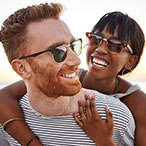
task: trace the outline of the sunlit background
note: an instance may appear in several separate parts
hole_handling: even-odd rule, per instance
[[[61,18],[67,23],[75,37],[77,38],[81,37],[84,41],[85,39],[85,32],[90,31],[95,23],[99,20],[101,16],[108,12],[116,11],[120,11],[124,13],[126,13],[137,21],[141,27],[145,34],[146,34],[146,17],[145,13],[146,5],[146,1],[144,0],[123,0],[119,1],[115,0],[65,0],[51,0],[53,1],[45,0],[4,0],[0,2],[0,24],[11,14],[15,11],[21,8],[25,7],[29,5],[42,3],[47,2],[59,2],[67,7],[64,13]],[[0,45],[0,88],[8,84],[21,79],[11,68],[11,67],[8,62],[6,56],[4,52],[1,43]],[[134,83],[138,83],[142,89],[146,92],[146,49],[143,54],[142,58],[138,66],[130,76],[125,79],[127,79],[131,82]],[[86,50],[82,50],[84,51],[80,57],[82,61],[81,65],[79,66],[81,67],[87,69],[85,55]]]

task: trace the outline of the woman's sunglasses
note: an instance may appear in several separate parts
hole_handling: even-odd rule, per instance
[[[67,49],[68,51],[67,47],[71,47],[72,50],[78,55],[80,55],[82,51],[82,39],[78,39],[74,41],[67,45],[63,44],[58,46],[56,46],[50,49],[39,52],[26,56],[21,57],[18,59],[24,59],[30,57],[35,57],[39,55],[47,52],[51,52],[53,55],[55,61],[59,63],[60,62],[64,61],[67,55]]]
[[[87,31],[86,35],[88,39],[88,44],[92,45],[93,46],[98,46],[103,45],[101,44],[105,41],[108,47],[108,51],[112,52],[110,53],[118,54],[116,53],[121,53],[125,47],[128,48],[129,51],[132,55],[133,53],[133,51],[131,47],[127,44],[122,42],[116,38],[111,38],[107,39],[97,34],[92,33],[88,32]]]

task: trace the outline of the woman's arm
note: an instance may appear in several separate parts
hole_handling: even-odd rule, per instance
[[[0,119],[0,123],[2,124],[6,121],[11,118],[18,117],[19,117],[23,118],[23,114],[18,102],[19,98],[20,100],[21,98],[26,92],[26,88],[23,81],[19,81],[6,87],[0,90],[0,116],[1,114]]]
[[[135,138],[135,146],[145,146],[146,142],[146,94],[143,92],[139,90],[140,91],[137,91],[130,95],[122,98],[121,101],[125,103],[128,106],[132,113],[134,117],[136,125]]]
[[[6,131],[13,137],[22,145],[25,145],[28,140],[33,136],[34,136],[33,132],[32,132],[24,121],[24,116],[21,108],[18,102],[19,99],[26,93],[26,89],[25,85],[23,81],[19,81],[6,87],[0,90],[0,122],[2,125],[7,121],[14,118],[19,118],[23,120],[14,120],[6,125]],[[42,146],[42,145],[36,137],[29,145],[30,146]]]

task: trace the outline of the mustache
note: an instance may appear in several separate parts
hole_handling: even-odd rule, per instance
[[[64,73],[67,72],[65,73],[72,72],[78,72],[78,66],[74,66],[70,67],[63,67],[60,71],[60,73]]]

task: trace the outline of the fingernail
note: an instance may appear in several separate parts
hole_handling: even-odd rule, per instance
[[[94,100],[95,98],[95,96],[91,96],[91,100]]]
[[[106,103],[105,107],[106,106],[109,111],[110,111],[110,109],[108,105]]]

